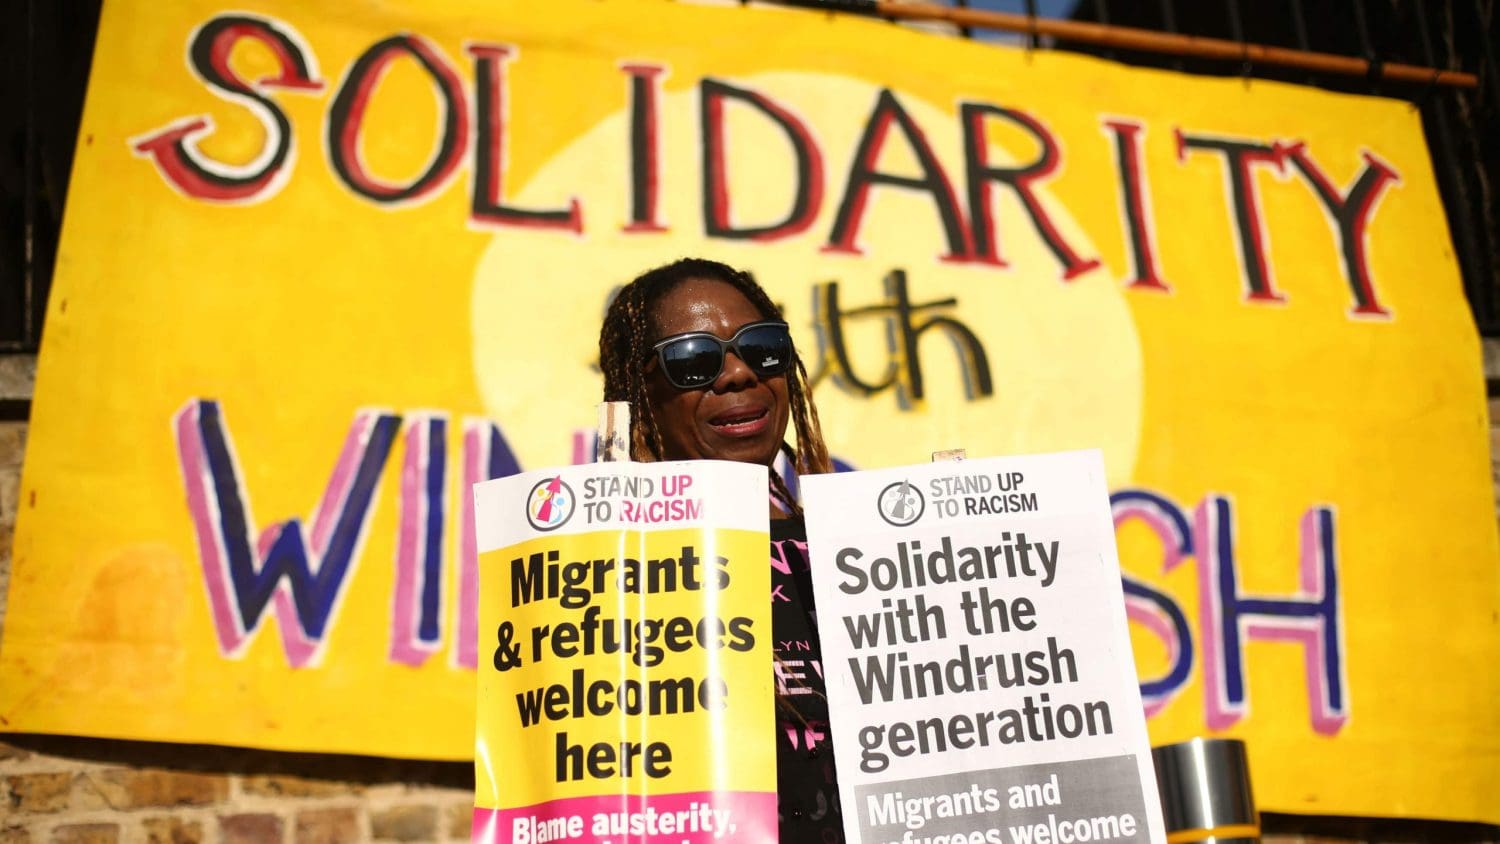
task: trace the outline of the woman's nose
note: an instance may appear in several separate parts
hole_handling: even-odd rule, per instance
[[[720,392],[736,389],[740,389],[754,384],[758,379],[753,370],[735,352],[726,350],[724,363],[720,373],[714,384],[715,391]]]

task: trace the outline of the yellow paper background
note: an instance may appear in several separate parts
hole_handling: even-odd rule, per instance
[[[490,666],[495,643],[487,640],[481,660],[477,730],[476,807],[512,809],[559,799],[613,794],[654,795],[705,792],[775,792],[776,785],[774,746],[770,741],[749,741],[772,721],[769,604],[758,599],[770,590],[769,567],[745,565],[764,556],[765,534],[728,530],[674,530],[631,535],[613,530],[556,539],[543,537],[481,555],[481,582],[501,584],[481,594],[481,631],[495,631],[503,621],[512,621],[524,663],[501,673]],[[671,556],[690,545],[703,562],[699,572],[707,585],[717,576],[716,558],[725,558],[730,581],[724,589],[626,593],[618,590],[617,570],[605,578],[611,586],[591,599],[603,624],[623,618],[632,620],[686,618],[696,626],[701,619],[749,618],[754,650],[742,652],[725,647],[710,652],[696,643],[685,652],[666,651],[658,664],[642,667],[629,655],[597,653],[558,658],[542,638],[543,660],[533,661],[536,627],[582,622],[586,608],[570,609],[551,599],[510,607],[511,560],[538,552],[562,551],[560,561],[637,559],[643,562]],[[585,684],[603,680],[621,687],[628,678],[648,687],[653,680],[676,681],[686,676],[695,680],[694,711],[650,717],[615,710],[608,715],[547,720],[521,727],[515,695],[557,683],[570,688],[574,669],[584,671]],[[649,779],[643,772],[644,756],[637,758],[633,776],[555,780],[556,734],[566,732],[570,746],[582,746],[586,766],[590,749],[597,743],[666,743],[672,755],[667,776]],[[723,708],[698,708],[697,681],[722,682],[726,691]],[[665,648],[661,639],[647,646]]]

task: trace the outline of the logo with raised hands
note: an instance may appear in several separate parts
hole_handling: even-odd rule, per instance
[[[906,479],[892,484],[883,489],[877,498],[877,508],[880,515],[887,523],[897,527],[902,527],[910,525],[918,520],[925,510],[925,501],[920,491]]]
[[[570,487],[559,476],[537,482],[529,494],[526,508],[528,521],[538,531],[550,531],[558,528],[565,524],[573,514],[576,507],[574,494]]]

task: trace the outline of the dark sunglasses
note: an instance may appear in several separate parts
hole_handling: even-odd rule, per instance
[[[723,370],[726,352],[731,351],[759,377],[768,377],[785,373],[793,363],[793,346],[787,322],[763,321],[743,325],[727,342],[708,332],[692,332],[668,336],[652,346],[667,381],[680,390],[702,389],[715,381]]]

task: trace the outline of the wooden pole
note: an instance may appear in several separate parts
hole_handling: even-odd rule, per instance
[[[840,2],[827,4],[806,0],[791,0],[796,5],[834,10],[864,11],[899,20],[943,21],[959,26],[1001,30],[1111,48],[1302,69],[1320,73],[1473,89],[1479,85],[1475,74],[1395,63],[1380,63],[1372,70],[1371,62],[1359,58],[1218,39],[1177,34],[1088,22],[1033,17],[1028,15],[896,0],[874,0],[870,3]]]

